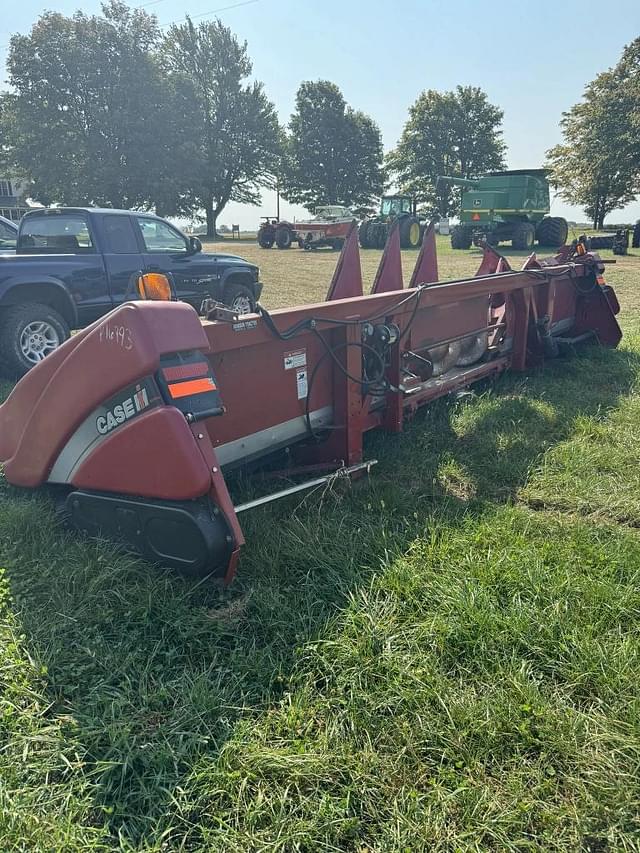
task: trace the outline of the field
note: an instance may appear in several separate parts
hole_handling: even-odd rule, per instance
[[[637,251],[606,270],[622,304],[623,345],[616,351],[588,349],[525,376],[506,376],[471,399],[441,401],[417,417],[400,437],[372,437],[365,453],[381,460],[367,484],[295,498],[258,510],[246,522],[247,545],[237,583],[227,591],[152,568],[105,543],[91,542],[64,532],[46,500],[19,493],[0,480],[0,847],[3,851],[161,851],[413,853],[420,851],[640,851],[640,646],[637,638],[640,613],[640,255]],[[333,252],[265,251],[248,242],[227,240],[215,246],[260,263],[268,308],[323,299],[337,258]],[[480,254],[450,251],[439,237],[441,279],[474,274]],[[363,274],[368,288],[381,252],[363,251]],[[416,253],[402,254],[407,279]]]

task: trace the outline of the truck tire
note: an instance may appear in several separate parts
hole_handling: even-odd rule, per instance
[[[400,243],[402,248],[416,248],[420,245],[421,231],[419,222],[417,218],[413,216],[404,216],[399,225],[400,235]]]
[[[293,240],[292,230],[287,226],[279,226],[276,230],[275,237],[275,241],[278,249],[288,249],[291,247]]]
[[[536,235],[539,245],[556,248],[565,245],[568,237],[568,224],[564,218],[556,217],[544,217],[538,225]]]
[[[224,301],[228,306],[239,314],[246,314],[255,313],[256,307],[256,301],[253,293],[250,288],[245,285],[238,283],[230,283],[224,291]]]
[[[371,223],[365,220],[361,224],[359,228],[359,240],[361,248],[370,248],[369,227]]]
[[[535,227],[530,222],[519,222],[514,229],[512,239],[512,248],[516,250],[527,250],[532,249],[535,241]]]
[[[471,230],[459,225],[452,227],[450,239],[452,249],[469,249],[472,244],[472,234]]]
[[[63,317],[51,307],[44,304],[29,302],[3,309],[0,319],[0,361],[4,370],[12,378],[19,378],[56,349],[70,337],[70,329]]]

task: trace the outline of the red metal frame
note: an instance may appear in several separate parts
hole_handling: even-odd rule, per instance
[[[519,272],[511,269],[505,258],[487,246],[476,277],[438,283],[434,231],[428,227],[409,288],[403,289],[397,226],[392,229],[371,294],[363,296],[357,230],[353,226],[344,247],[325,302],[276,311],[267,316],[244,316],[235,321],[200,321],[189,305],[170,303],[138,303],[123,306],[74,337],[25,377],[0,409],[0,455],[9,481],[20,486],[36,486],[52,481],[97,492],[115,492],[165,500],[187,500],[205,496],[226,519],[232,544],[226,579],[233,577],[244,538],[222,473],[222,465],[240,464],[286,444],[303,466],[352,466],[362,461],[364,432],[377,428],[400,433],[405,418],[427,402],[508,368],[522,371],[542,364],[554,338],[579,339],[591,334],[603,345],[616,347],[622,335],[615,316],[619,308],[614,292],[604,284],[602,263],[593,255],[572,256],[565,250],[545,261],[530,255]],[[58,460],[110,396],[134,382],[153,381],[166,354],[203,352],[211,370],[211,380],[197,380],[219,390],[225,414],[191,423],[175,401],[155,399],[154,408],[93,442],[65,480]],[[431,351],[456,341],[486,334],[489,350],[478,362],[431,379],[406,370],[406,359],[426,362]],[[386,385],[377,389],[366,382],[365,357],[375,327],[388,330],[394,339],[383,350]],[[202,357],[171,369],[181,380],[203,376]],[[320,426],[310,434],[307,427],[316,417]],[[115,326],[126,331],[113,337],[108,331]]]

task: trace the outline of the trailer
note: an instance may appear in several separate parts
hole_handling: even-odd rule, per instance
[[[507,370],[526,371],[556,357],[563,346],[591,342],[614,348],[621,340],[616,295],[604,279],[604,263],[583,247],[565,247],[552,257],[540,260],[532,253],[519,270],[512,270],[504,257],[487,245],[475,278],[439,282],[433,225],[428,226],[408,288],[403,287],[398,225],[391,232],[370,294],[363,294],[356,225],[349,233],[324,303],[240,316],[214,305],[207,320],[201,320],[190,305],[169,301],[166,278],[140,274],[136,284],[141,299],[119,307],[73,337],[29,372],[0,407],[0,455],[7,480],[18,488],[50,490],[72,525],[90,535],[112,537],[151,561],[196,575],[233,579],[244,540],[240,517],[260,506],[335,477],[359,477],[376,462],[364,455],[363,438],[371,430],[400,434],[407,418],[434,400]],[[315,475],[292,486],[238,505],[233,504],[225,478],[231,470],[252,467],[285,449],[298,474]]]

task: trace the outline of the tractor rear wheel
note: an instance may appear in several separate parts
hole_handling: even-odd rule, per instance
[[[512,247],[516,250],[527,250],[533,247],[535,240],[535,227],[530,222],[520,222],[515,227],[512,238]]]
[[[359,240],[361,248],[370,248],[370,239],[369,230],[371,223],[366,220],[361,223],[359,230]]]
[[[265,249],[269,249],[273,246],[275,237],[273,231],[268,231],[258,231],[258,242],[261,248]]]
[[[278,249],[288,249],[291,247],[293,239],[292,230],[287,226],[283,225],[276,228],[275,241]]]
[[[564,218],[556,217],[544,217],[538,225],[536,235],[539,245],[557,248],[566,244],[568,236],[568,224]]]
[[[375,236],[375,247],[379,249],[384,249],[389,233],[389,229],[387,225],[383,224],[378,224],[374,232]]]
[[[412,216],[404,216],[399,225],[400,235],[400,243],[402,248],[417,248],[420,243],[421,231],[419,222],[417,218]]]
[[[472,234],[471,230],[460,225],[452,227],[450,239],[452,249],[469,249],[472,244]]]

